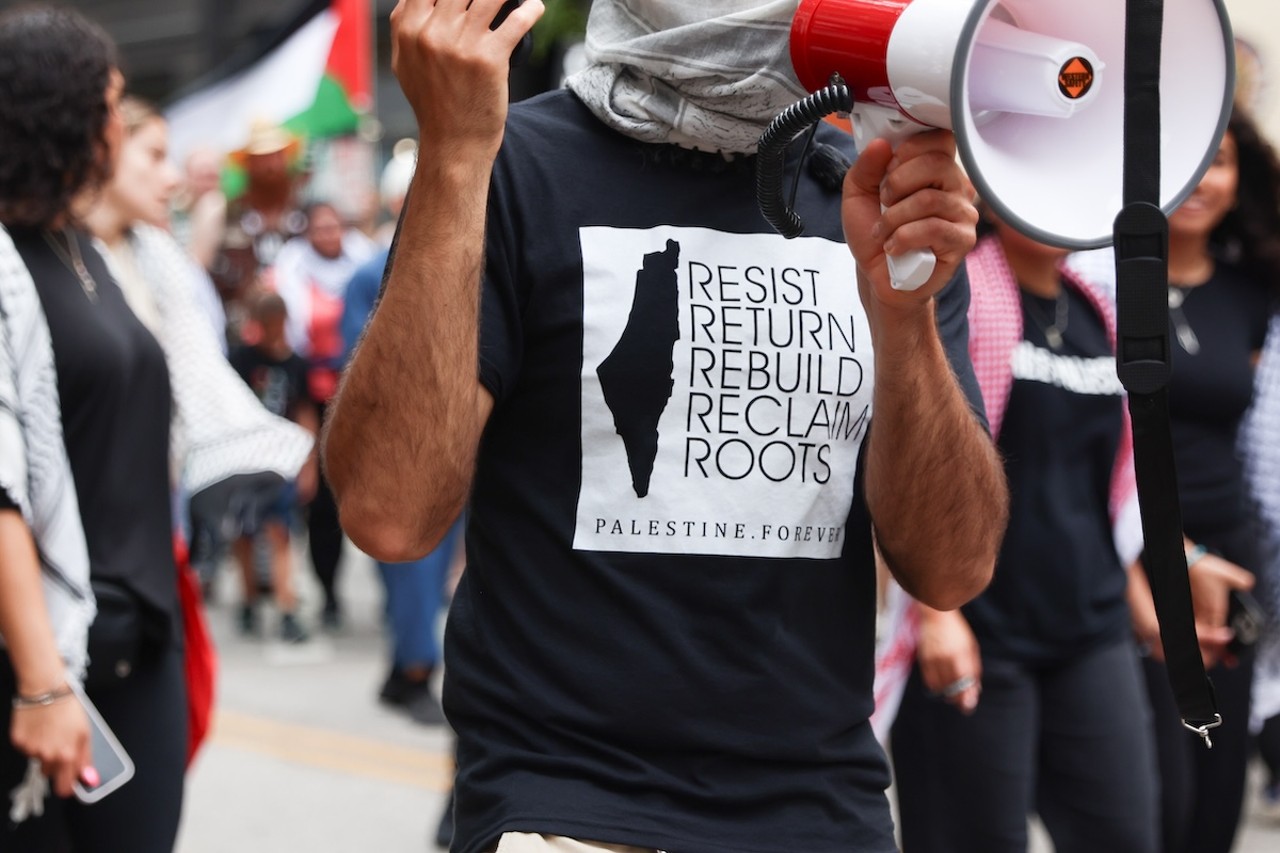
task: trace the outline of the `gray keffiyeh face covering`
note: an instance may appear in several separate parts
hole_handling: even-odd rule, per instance
[[[728,153],[754,153],[761,133],[781,111],[807,94],[796,78],[789,56],[789,35],[797,0],[594,0],[587,25],[586,50],[589,67],[567,79],[566,85],[607,125],[637,140]]]

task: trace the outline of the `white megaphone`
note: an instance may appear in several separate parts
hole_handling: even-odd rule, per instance
[[[791,59],[802,85],[816,93],[838,80],[846,84],[853,99],[853,126],[859,146],[879,135],[895,144],[908,134],[936,127],[954,131],[961,161],[982,198],[1007,223],[1036,240],[1069,249],[1098,248],[1112,243],[1114,219],[1123,207],[1123,145],[1125,42],[1125,2],[1116,0],[801,0],[791,30]],[[1167,214],[1192,192],[1213,159],[1231,113],[1234,78],[1234,40],[1222,0],[1165,0],[1161,68],[1161,207]],[[898,289],[916,289],[932,275],[934,258],[927,250],[890,258],[891,277]],[[788,233],[768,210],[765,214],[782,232]]]

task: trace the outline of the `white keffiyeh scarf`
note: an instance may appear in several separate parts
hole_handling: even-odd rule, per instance
[[[585,35],[588,67],[570,77],[565,83],[603,123],[637,140],[728,153],[754,153],[761,133],[780,112],[807,94],[796,77],[789,56],[789,33],[798,0],[596,0],[592,6]]]
[[[89,580],[89,561],[75,489],[63,439],[54,358],[49,330],[35,285],[7,232],[0,228],[0,485],[18,506],[35,539],[41,567],[45,602],[54,631],[56,646],[71,678],[82,678],[87,662],[86,647],[88,628],[96,612]]]
[[[68,679],[82,680],[87,664],[87,634],[97,610],[89,582],[90,564],[72,475],[63,439],[55,364],[49,329],[35,285],[7,232],[0,226],[0,486],[17,505],[35,540],[42,576],[42,590],[57,649],[64,662]],[[48,786],[38,763],[32,758],[23,781],[10,792],[9,820],[16,823],[41,814]]]
[[[1263,721],[1280,713],[1280,315],[1274,315],[1270,323],[1262,356],[1255,379],[1254,401],[1241,430],[1240,445],[1252,499],[1258,514],[1263,577],[1259,578],[1258,590],[1267,607],[1270,621],[1257,650],[1251,715],[1254,728],[1260,727]]]
[[[194,273],[184,251],[169,233],[150,226],[139,225],[130,230],[129,243],[139,279],[148,292],[160,321],[152,330],[164,350],[174,396],[173,457],[182,488],[191,495],[235,475],[274,471],[287,480],[295,477],[312,449],[313,437],[304,429],[269,412],[227,362],[198,306]],[[119,281],[116,259],[104,245],[99,247]],[[129,299],[131,306],[141,317],[133,298]]]

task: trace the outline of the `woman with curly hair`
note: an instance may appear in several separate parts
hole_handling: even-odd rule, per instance
[[[1254,505],[1257,498],[1240,452],[1241,429],[1248,411],[1275,399],[1280,390],[1259,382],[1258,366],[1263,350],[1277,346],[1267,333],[1280,301],[1280,163],[1249,117],[1237,107],[1210,168],[1189,198],[1169,216],[1169,296],[1172,363],[1170,415],[1190,577],[1200,643],[1224,721],[1213,733],[1213,750],[1206,750],[1180,727],[1174,698],[1161,657],[1158,627],[1143,576],[1136,574],[1131,596],[1135,631],[1141,643],[1152,651],[1145,665],[1155,722],[1162,787],[1164,850],[1170,853],[1227,853],[1232,847],[1244,800],[1249,744],[1248,724],[1256,638],[1237,634],[1230,627],[1236,604],[1264,569],[1263,546],[1280,525],[1274,504],[1268,532],[1261,536]],[[1280,425],[1274,418],[1269,425],[1254,424],[1253,434],[1267,433],[1261,444],[1275,448]]]
[[[117,106],[123,83],[112,42],[95,26],[69,10],[32,6],[0,13],[0,368],[0,667],[0,723],[10,734],[0,753],[0,789],[13,803],[9,821],[0,826],[0,848],[9,851],[171,851],[179,822],[187,744],[187,713],[170,505],[169,455],[172,396],[164,351],[129,307],[78,215],[109,179],[124,132]],[[69,687],[80,682],[137,767],[134,779],[90,807],[69,798],[75,781],[95,785],[86,718]],[[55,797],[44,797],[49,777]]]

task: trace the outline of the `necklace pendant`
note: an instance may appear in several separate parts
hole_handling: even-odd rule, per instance
[[[1200,345],[1197,337],[1194,331],[1189,325],[1183,324],[1178,324],[1176,330],[1177,339],[1184,351],[1190,355],[1196,355],[1200,350]]]
[[[1057,326],[1049,326],[1044,331],[1047,343],[1055,351],[1061,348],[1063,344],[1063,337]]]
[[[98,296],[96,288],[96,283],[86,268],[81,264],[75,264],[75,271],[80,281],[82,289],[89,300],[94,303],[98,302]]]
[[[1169,317],[1173,325],[1176,338],[1182,349],[1189,355],[1197,355],[1200,350],[1198,338],[1187,319],[1183,310],[1183,305],[1188,293],[1182,289],[1170,285],[1168,292]]]
[[[42,232],[45,240],[59,260],[76,276],[84,294],[89,301],[96,304],[99,300],[96,286],[96,282],[84,263],[77,239],[72,231],[64,225],[61,231],[66,242],[66,247],[61,246],[48,230]]]

